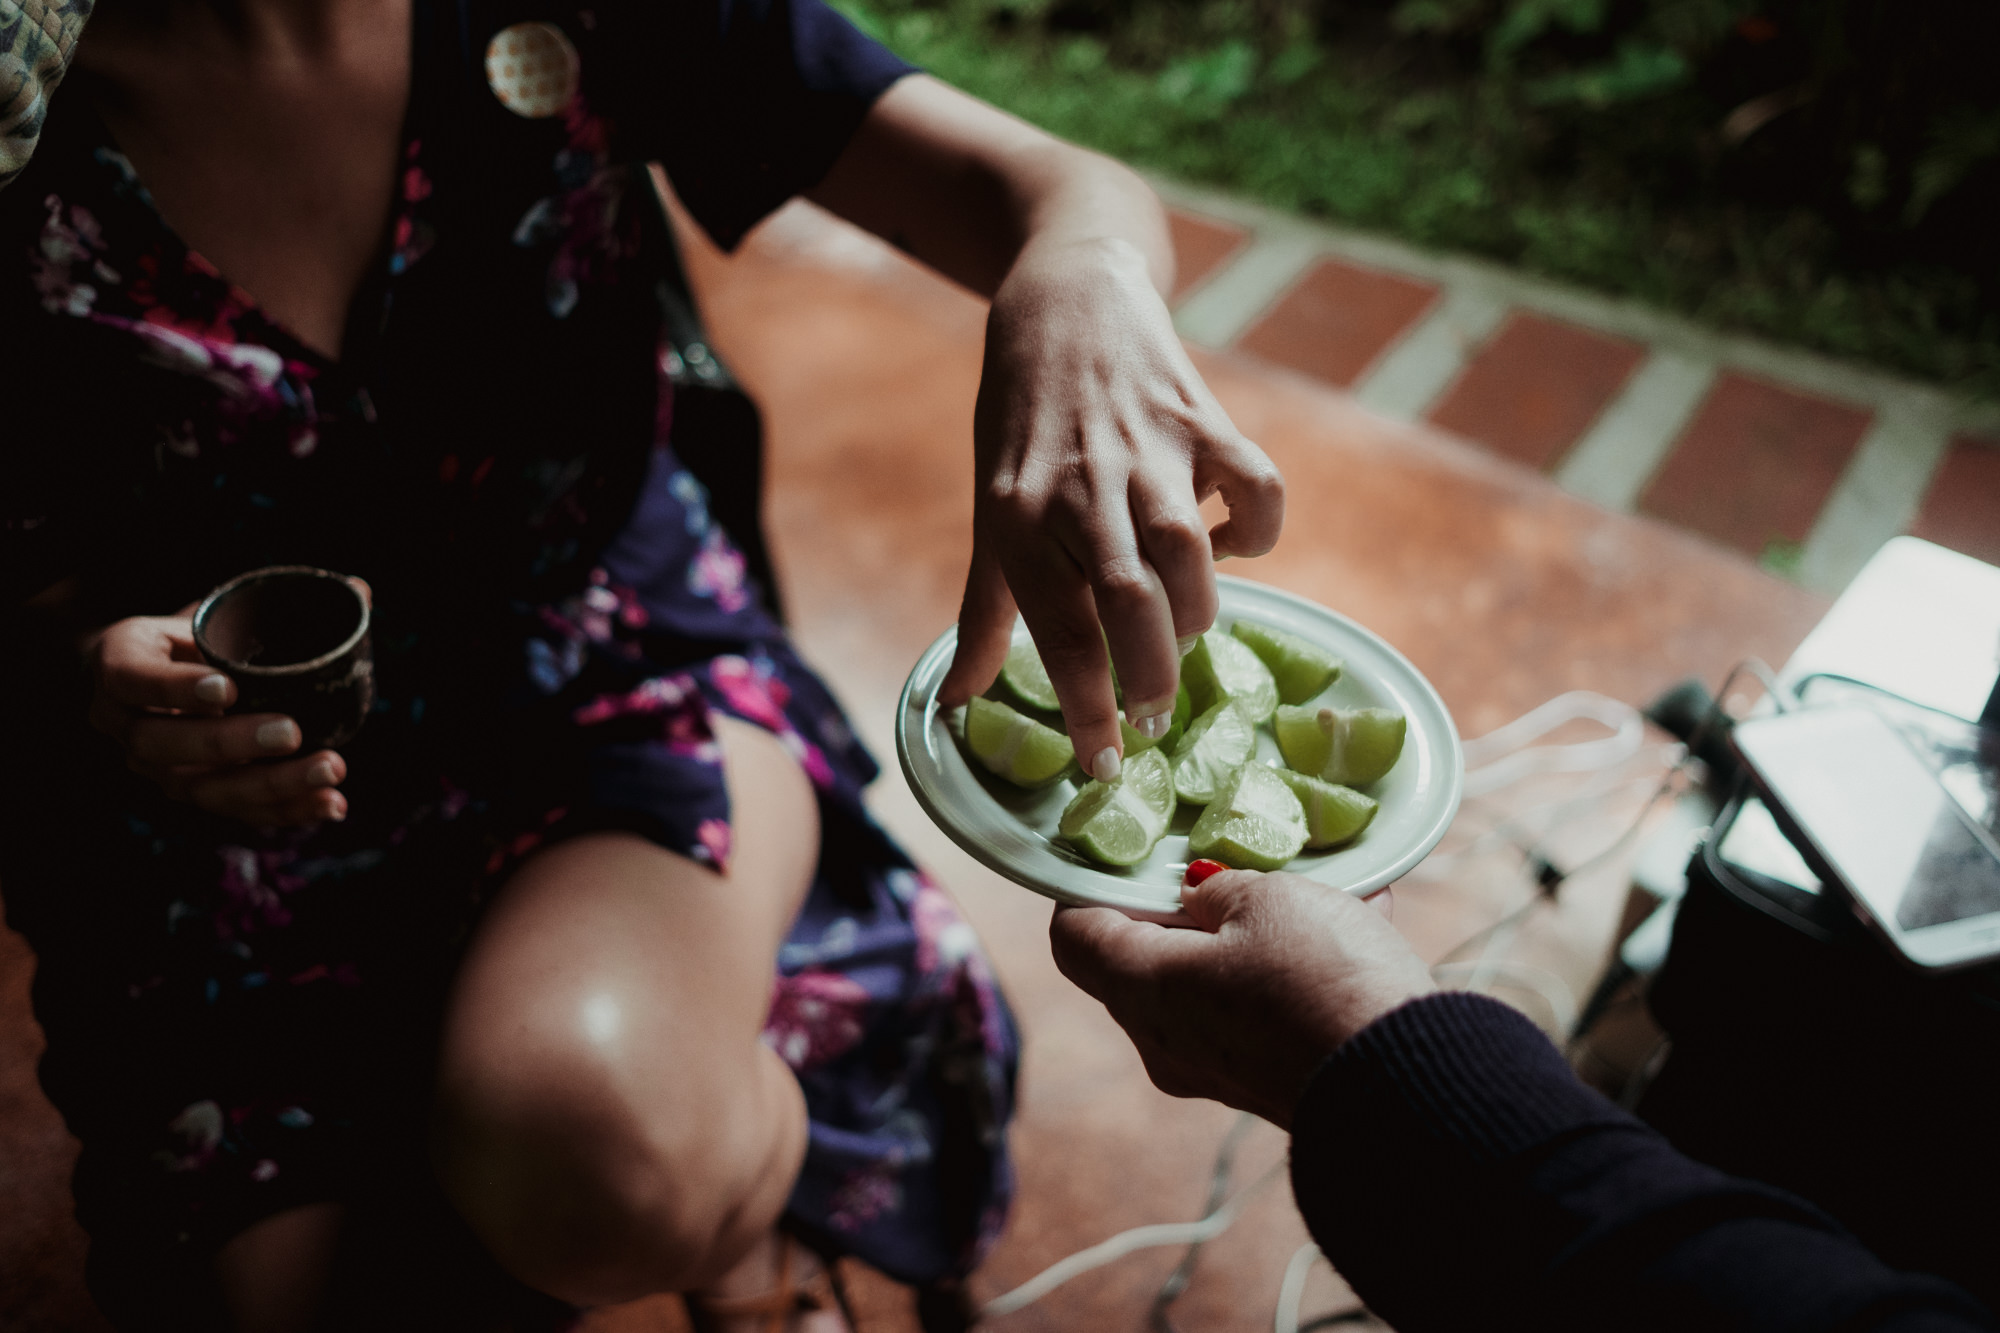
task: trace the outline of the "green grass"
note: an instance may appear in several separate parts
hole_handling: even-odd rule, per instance
[[[1578,135],[1578,118],[1543,114],[1531,89],[1489,78],[1421,76],[1381,50],[1349,50],[1301,38],[1273,49],[1250,39],[1245,10],[1225,4],[1198,10],[1134,10],[1122,29],[1091,34],[1057,32],[1019,0],[840,0],[843,9],[897,52],[951,83],[1063,136],[1168,176],[1234,191],[1273,206],[1386,233],[1426,247],[1472,252],[1732,328],[1886,366],[1983,394],[2000,393],[2000,312],[1984,306],[1975,279],[1943,268],[1907,263],[1862,269],[1847,263],[1833,229],[1807,209],[1758,209],[1660,173],[1660,141],[1705,114],[1672,91]]]

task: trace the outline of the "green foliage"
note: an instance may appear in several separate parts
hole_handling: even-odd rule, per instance
[[[1941,0],[1910,10],[1886,0],[1189,0],[838,0],[867,29],[934,73],[1064,136],[1175,177],[1227,187],[1284,208],[1396,234],[1422,245],[1470,251],[1735,327],[1997,394],[2000,386],[2000,82],[1988,75],[1984,44],[1928,15],[1937,8],[2000,31],[1991,0]]]
[[[1579,34],[1595,34],[1604,28],[1607,11],[1607,0],[1510,0],[1490,28],[1486,44],[1489,63],[1503,69],[1525,48],[1551,30],[1560,29]]]
[[[1634,40],[1621,43],[1611,60],[1546,76],[1528,83],[1525,91],[1530,102],[1547,106],[1575,104],[1594,109],[1645,99],[1678,88],[1687,82],[1692,72],[1687,60],[1672,49]]]
[[[1156,86],[1161,97],[1201,119],[1214,119],[1250,90],[1259,62],[1257,52],[1248,42],[1236,38],[1209,50],[1188,55],[1167,66],[1158,76]]]
[[[1946,112],[1929,128],[1928,143],[1911,170],[1911,187],[1904,213],[1905,225],[1914,226],[1920,223],[1932,205],[1964,184],[1983,165],[2000,160],[2000,108],[1961,107]]]

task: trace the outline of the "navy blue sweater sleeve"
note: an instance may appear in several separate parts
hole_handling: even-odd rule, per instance
[[[1545,1331],[1730,1329],[1952,1331],[1995,1328],[1992,1318],[1959,1289],[1936,1279],[1892,1271],[1815,1208],[1779,1191],[1715,1171],[1678,1154],[1662,1137],[1579,1082],[1541,1031],[1503,1004],[1461,992],[1412,1001],[1356,1035],[1315,1073],[1294,1116],[1292,1170],[1298,1204],[1322,1251],[1371,1308],[1402,1333],[1523,1326]]]

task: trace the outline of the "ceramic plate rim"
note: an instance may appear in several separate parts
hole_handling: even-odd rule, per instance
[[[895,744],[901,769],[922,810],[959,846],[987,868],[1045,897],[1075,905],[1112,907],[1139,918],[1164,921],[1181,920],[1177,883],[1171,895],[1134,893],[1132,879],[1059,856],[1046,841],[994,802],[991,809],[1004,819],[973,828],[947,788],[944,748],[961,767],[967,767],[936,700],[956,645],[957,625],[947,628],[918,658],[899,697]],[[1434,849],[1457,813],[1463,786],[1463,751],[1449,711],[1429,680],[1392,645],[1351,619],[1289,591],[1251,580],[1217,574],[1221,622],[1255,614],[1240,603],[1264,600],[1288,606],[1293,615],[1327,623],[1336,639],[1346,635],[1387,664],[1391,680],[1371,672],[1370,685],[1402,696],[1409,705],[1411,752],[1437,771],[1437,781],[1418,792],[1430,815],[1408,847],[1352,883],[1342,882],[1330,859],[1300,872],[1350,892],[1367,893],[1398,880]],[[1333,644],[1346,657],[1352,646]]]

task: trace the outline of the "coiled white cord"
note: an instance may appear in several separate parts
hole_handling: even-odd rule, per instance
[[[1145,1248],[1206,1243],[1225,1232],[1252,1198],[1284,1173],[1287,1162],[1281,1159],[1245,1188],[1197,1222],[1154,1224],[1130,1229],[1057,1262],[1027,1282],[984,1304],[979,1317],[993,1318],[1022,1309],[1072,1279]]]
[[[1485,795],[1534,774],[1604,770],[1633,756],[1644,743],[1644,723],[1639,711],[1623,702],[1589,691],[1571,691],[1552,699],[1490,733],[1462,744],[1466,767],[1463,792],[1467,799]],[[1590,720],[1611,729],[1611,736],[1560,745],[1532,746],[1532,742],[1573,721]]]
[[[1287,1265],[1282,1279],[1273,1325],[1274,1333],[1298,1333],[1305,1286],[1312,1266],[1321,1256],[1316,1244],[1309,1242],[1296,1251]]]

